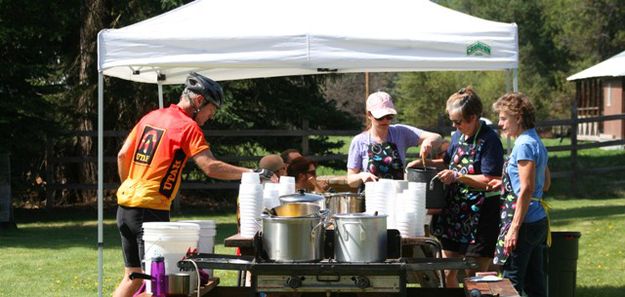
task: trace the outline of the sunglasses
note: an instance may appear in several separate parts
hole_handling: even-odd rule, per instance
[[[452,123],[456,125],[457,126],[461,125],[463,121],[463,119],[457,120],[450,119]]]
[[[377,121],[381,121],[385,119],[391,121],[394,119],[394,115],[388,115],[384,116],[380,118],[373,118]]]

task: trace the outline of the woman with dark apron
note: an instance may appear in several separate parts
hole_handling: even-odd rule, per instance
[[[526,96],[520,93],[509,93],[499,98],[493,105],[493,109],[499,114],[499,126],[505,135],[516,138],[513,148],[504,166],[503,173],[503,179],[499,181],[495,180],[490,182],[489,186],[495,188],[501,188],[501,198],[502,202],[500,232],[497,242],[494,260],[495,264],[503,265],[503,276],[510,279],[516,290],[521,294],[525,293],[530,297],[541,297],[547,295],[543,265],[543,255],[545,244],[549,245],[549,226],[547,208],[543,200],[543,193],[550,187],[550,174],[547,166],[548,158],[547,151],[535,129],[535,111],[533,106]]]
[[[441,241],[444,258],[472,257],[479,265],[478,271],[486,271],[493,257],[499,222],[499,192],[486,192],[487,184],[490,180],[500,178],[503,162],[503,147],[496,132],[480,120],[482,112],[482,104],[478,96],[471,87],[466,87],[451,95],[447,102],[446,110],[453,125],[457,130],[452,136],[451,144],[443,159],[433,160],[427,164],[446,169],[438,173],[439,179],[448,186],[448,204],[438,215],[433,217],[431,229],[433,234]],[[457,270],[446,270],[445,277],[447,287],[458,287]],[[418,160],[409,164],[410,167],[422,166]],[[467,271],[467,275],[473,275],[476,271]]]
[[[425,131],[411,126],[398,124],[392,126],[391,121],[397,113],[390,95],[380,91],[370,95],[366,101],[367,119],[367,126],[365,131],[355,136],[352,140],[349,151],[347,165],[347,181],[352,188],[364,187],[364,183],[370,181],[376,181],[380,178],[403,180],[404,176],[404,167],[407,149],[412,146],[421,146],[421,154],[427,154],[436,146],[440,144],[441,136],[435,133]]]

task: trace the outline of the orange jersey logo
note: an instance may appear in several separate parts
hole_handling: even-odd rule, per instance
[[[135,152],[134,161],[140,163],[148,165],[151,163],[160,142],[162,138],[164,131],[163,129],[160,129],[149,126],[145,126],[141,140],[137,149]]]

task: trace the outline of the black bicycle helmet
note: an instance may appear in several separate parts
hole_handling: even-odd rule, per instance
[[[219,84],[209,78],[199,74],[195,72],[190,72],[185,84],[187,89],[197,94],[202,95],[204,99],[218,107],[222,106],[224,95],[223,90]]]

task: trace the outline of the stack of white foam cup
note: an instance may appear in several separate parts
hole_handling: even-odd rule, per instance
[[[426,213],[425,202],[426,183],[420,183],[410,182],[407,189],[400,194],[396,204],[396,215],[395,213],[396,226],[402,236],[410,237],[421,236],[425,236],[424,221]]]
[[[247,172],[242,174],[238,200],[240,215],[240,234],[244,237],[254,237],[256,233],[260,228],[260,215],[263,203],[263,186],[261,185],[258,173],[251,172]]]
[[[295,193],[295,178],[291,176],[281,176],[279,180],[279,184],[278,188],[279,196],[289,195]]]
[[[265,183],[264,185],[263,198],[263,207],[269,209],[274,208],[280,205],[279,194],[279,186],[281,186],[277,183]]]
[[[405,190],[408,189],[409,183],[407,180],[394,180],[396,187],[396,191],[397,193],[401,193]]]
[[[388,207],[389,203],[387,200],[391,197],[393,197],[389,199],[394,199],[395,193],[395,187],[393,183],[388,180],[381,179],[376,182],[369,182],[365,183],[365,206],[366,212],[372,214],[376,212],[380,214],[389,214],[387,207]]]

